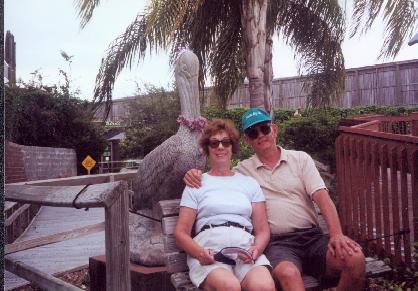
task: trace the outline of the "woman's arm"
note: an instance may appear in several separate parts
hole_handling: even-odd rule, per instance
[[[257,259],[259,255],[261,255],[269,242],[270,238],[270,229],[268,223],[265,202],[252,202],[252,222],[254,230],[254,236],[255,238],[253,246],[249,249],[252,251],[253,259]]]
[[[199,261],[201,265],[206,265],[214,263],[213,254],[211,250],[205,249],[197,244],[191,237],[192,228],[196,218],[196,210],[188,207],[180,207],[179,218],[176,227],[175,233],[176,243],[178,247],[182,249],[188,254],[195,258]]]

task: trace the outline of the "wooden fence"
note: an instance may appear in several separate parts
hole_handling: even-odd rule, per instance
[[[405,263],[411,266],[412,259],[413,243],[418,241],[418,113],[414,113],[408,116],[394,118],[386,117],[379,117],[375,120],[351,127],[339,127],[341,133],[336,142],[337,173],[339,200],[339,212],[343,228],[346,233],[365,245],[367,251],[386,255],[391,257],[395,264]],[[405,129],[405,134],[398,134],[397,129],[401,127]],[[384,128],[385,132],[378,130]]]
[[[413,60],[388,63],[358,68],[348,69],[346,71],[345,92],[340,101],[340,102],[334,106],[349,108],[357,106],[375,105],[396,106],[418,106],[418,59]],[[273,108],[301,108],[305,107],[309,92],[304,84],[306,77],[297,77],[282,78],[274,79],[272,84],[273,92]],[[249,97],[248,84],[245,84],[238,88],[229,101],[229,107],[249,107],[250,102]],[[205,96],[205,106],[210,105],[210,92],[206,89]]]
[[[103,207],[105,211],[105,242],[107,263],[106,268],[106,290],[114,290],[127,291],[131,290],[129,266],[129,248],[128,215],[129,196],[127,180],[133,179],[135,171],[123,173],[85,176],[6,184],[5,189],[5,200],[28,204],[44,205],[58,207],[67,207],[86,208]],[[21,262],[11,259],[5,256],[5,269],[36,284],[46,290],[83,290],[76,287]],[[38,246],[45,244],[45,239],[40,238],[30,242],[21,242],[20,247],[14,246],[14,249],[21,250]],[[5,245],[6,252],[11,249],[11,245]]]

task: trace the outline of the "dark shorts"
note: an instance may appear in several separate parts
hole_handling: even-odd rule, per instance
[[[270,261],[270,262],[274,269],[280,262],[289,261],[295,264],[301,273],[307,274],[319,278],[325,274],[326,266],[326,256],[329,237],[327,234],[323,234],[322,230],[318,227],[314,227],[309,229],[299,230],[291,233],[279,235],[272,235],[270,242],[264,253]]]

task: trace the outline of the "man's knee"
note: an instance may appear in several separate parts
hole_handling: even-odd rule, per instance
[[[275,268],[273,272],[275,277],[281,282],[286,281],[291,281],[296,280],[301,278],[301,274],[298,268],[291,262],[285,261],[280,263],[275,267]]]
[[[352,254],[354,255],[346,257],[344,261],[343,269],[347,269],[351,274],[359,275],[363,275],[365,271],[365,257],[363,253],[364,252],[359,251],[354,253]]]

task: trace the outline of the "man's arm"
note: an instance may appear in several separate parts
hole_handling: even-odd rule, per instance
[[[323,216],[327,225],[330,237],[328,248],[333,256],[337,256],[344,260],[345,255],[350,255],[361,250],[361,247],[354,241],[348,237],[343,234],[340,222],[336,208],[328,193],[328,191],[324,189],[320,189],[313,193],[313,199],[320,209]]]

